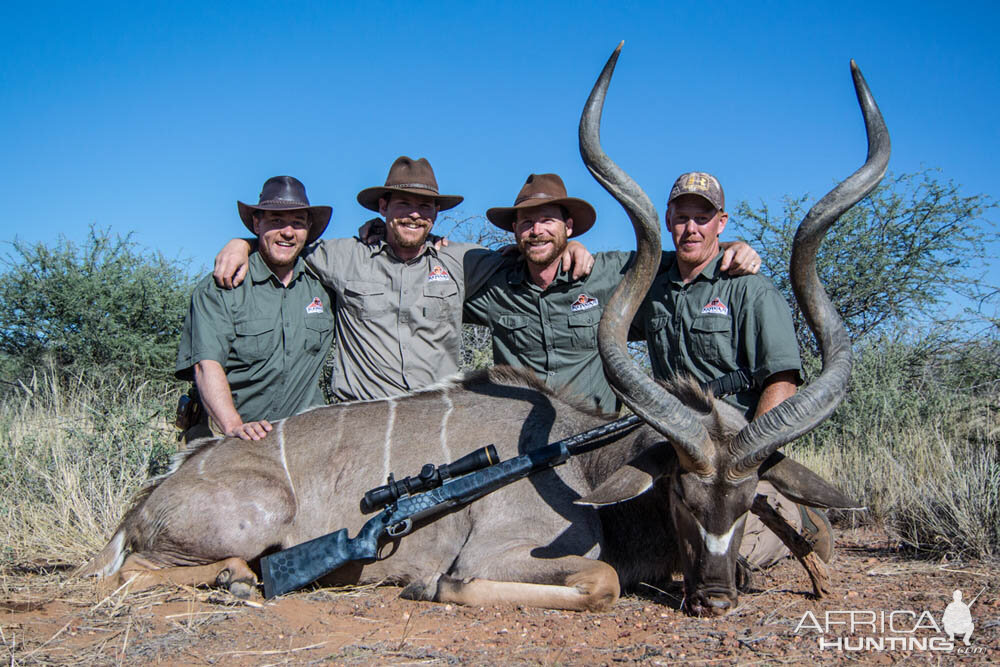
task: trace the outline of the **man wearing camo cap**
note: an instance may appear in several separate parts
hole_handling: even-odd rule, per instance
[[[666,223],[676,250],[673,262],[663,264],[636,318],[645,331],[654,376],[663,380],[685,372],[704,384],[712,383],[714,394],[744,412],[749,421],[793,395],[801,381],[801,363],[789,305],[768,278],[759,274],[735,276],[720,271],[719,237],[728,222],[722,186],[713,175],[703,172],[688,172],[677,178],[669,194]],[[833,533],[823,512],[798,506],[781,496],[767,483],[762,481],[757,491],[778,500],[778,509],[792,524],[812,534],[818,554],[826,561],[832,556]],[[781,542],[751,515],[748,519],[742,552],[755,567],[770,564],[787,552]]]

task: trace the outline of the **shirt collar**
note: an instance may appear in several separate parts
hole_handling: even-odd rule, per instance
[[[722,257],[724,253],[721,250],[702,270],[691,282],[695,282],[702,279],[713,281],[721,276],[720,266]],[[667,278],[672,282],[678,284],[685,284],[680,275],[676,255],[667,273]]]
[[[268,266],[259,252],[254,252],[249,259],[248,275],[251,281],[255,284],[265,282],[273,278],[277,284],[282,284]],[[306,265],[300,254],[296,259],[293,269],[293,273],[292,282],[298,280],[302,273],[306,272]]]
[[[401,261],[386,240],[382,239],[376,244],[370,246],[371,250],[369,255],[373,257],[383,253],[397,261]],[[412,261],[416,261],[425,255],[429,255],[434,257],[438,257],[438,250],[432,242],[430,240],[426,241],[422,250]]]
[[[515,263],[508,272],[507,277],[507,283],[512,286],[516,285],[520,285],[542,289],[535,285],[532,281],[523,256],[519,256]],[[569,284],[575,282],[582,282],[586,277],[578,281],[573,280],[570,272],[563,272],[560,264],[560,269],[552,282],[546,289],[550,289],[558,285]]]

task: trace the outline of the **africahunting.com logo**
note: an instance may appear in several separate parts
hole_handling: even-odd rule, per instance
[[[828,610],[817,615],[809,610],[803,615],[795,629],[796,633],[816,633],[819,650],[854,652],[927,651],[952,652],[958,654],[985,654],[987,648],[973,645],[970,640],[975,627],[970,609],[983,590],[967,604],[963,602],[961,590],[953,590],[951,601],[938,616],[928,610],[879,610]]]

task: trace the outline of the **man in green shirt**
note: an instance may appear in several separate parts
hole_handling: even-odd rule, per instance
[[[684,372],[704,384],[742,370],[753,384],[722,398],[742,410],[749,421],[791,396],[801,381],[799,352],[789,305],[767,277],[759,275],[732,276],[719,271],[722,255],[718,239],[728,221],[721,184],[710,174],[694,172],[680,176],[671,190],[665,222],[677,252],[671,262],[664,262],[637,316],[645,330],[654,376],[663,380]]]
[[[272,428],[271,422],[325,402],[319,381],[322,365],[332,337],[334,304],[328,292],[300,257],[303,247],[323,234],[331,216],[330,206],[310,206],[302,183],[286,175],[266,180],[256,206],[238,202],[239,214],[245,225],[257,236],[259,251],[250,263],[247,280],[235,290],[220,289],[209,275],[194,289],[179,348],[175,374],[182,380],[193,380],[207,415],[184,434],[187,441],[217,432],[250,440],[262,439]]]
[[[495,274],[484,288],[466,300],[465,317],[467,322],[491,327],[494,363],[530,368],[547,386],[577,395],[588,406],[607,413],[617,413],[620,405],[605,378],[597,346],[597,328],[604,307],[623,275],[632,253],[617,251],[595,253],[593,268],[588,276],[576,278],[561,272],[560,257],[569,237],[578,238],[593,226],[597,214],[587,201],[568,196],[562,179],[557,174],[531,174],[517,196],[513,206],[490,208],[486,217],[495,225],[514,234],[520,253],[519,261]],[[741,273],[759,264],[759,256],[744,243],[737,243],[727,250],[725,269]],[[664,252],[664,264],[672,262],[673,252]]]
[[[749,421],[793,395],[801,381],[801,363],[789,305],[768,278],[760,275],[730,276],[720,270],[722,255],[718,239],[728,221],[721,184],[713,175],[702,172],[689,172],[678,177],[669,194],[666,224],[676,249],[673,261],[664,263],[635,319],[644,327],[654,375],[662,380],[686,372],[704,384],[717,380],[737,391],[715,391],[719,397],[743,411]],[[812,535],[818,556],[829,561],[833,547],[832,529],[823,511],[800,506],[781,495],[766,481],[757,487],[792,525]],[[741,552],[752,566],[765,567],[788,554],[786,547],[751,513],[746,522]]]

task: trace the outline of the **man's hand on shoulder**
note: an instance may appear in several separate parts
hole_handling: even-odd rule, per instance
[[[732,276],[752,275],[759,272],[761,265],[760,255],[750,246],[744,241],[720,243],[724,251],[719,270],[725,272]]]
[[[241,284],[246,277],[251,247],[250,243],[245,239],[232,239],[223,248],[216,257],[213,273],[213,277],[218,287],[225,289],[231,289]]]
[[[274,427],[266,420],[260,420],[251,422],[243,423],[226,431],[226,435],[232,437],[238,437],[244,440],[262,440]]]
[[[576,280],[589,275],[593,268],[595,260],[592,254],[579,241],[571,240],[568,243],[561,257],[562,265],[564,271],[571,271],[572,278]]]
[[[386,232],[385,223],[383,219],[376,217],[367,221],[360,226],[358,232],[358,238],[366,245],[376,245],[385,239]]]

